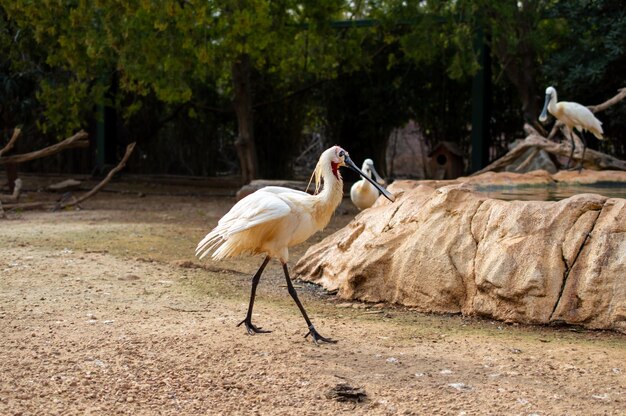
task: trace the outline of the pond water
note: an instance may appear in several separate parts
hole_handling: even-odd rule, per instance
[[[602,182],[591,185],[557,184],[549,186],[480,186],[475,189],[493,199],[512,200],[526,200],[557,201],[570,197],[577,194],[588,193],[593,193],[612,198],[622,198],[626,199],[626,183],[608,182]]]

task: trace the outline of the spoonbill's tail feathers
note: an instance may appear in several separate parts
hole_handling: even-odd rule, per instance
[[[195,252],[196,256],[199,256],[199,259],[202,259],[208,254],[216,248],[215,247],[226,240],[216,231],[218,230],[214,230],[206,235],[199,243],[197,247]]]

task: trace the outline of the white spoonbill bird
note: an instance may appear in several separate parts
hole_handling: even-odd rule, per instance
[[[545,104],[538,121],[544,123],[547,119],[547,113],[548,111],[557,119],[566,125],[569,131],[571,143],[571,152],[566,166],[569,167],[575,148],[575,144],[573,136],[573,129],[576,128],[580,133],[583,144],[583,149],[580,162],[580,169],[582,169],[586,145],[586,141],[584,137],[584,130],[590,131],[593,135],[599,139],[603,139],[603,133],[602,124],[587,107],[575,102],[557,102],[557,93],[554,87],[551,86],[546,89]]]
[[[359,210],[363,210],[372,206],[379,196],[380,194],[377,187],[373,186],[367,179],[361,179],[353,184],[350,194],[352,202]],[[371,179],[375,179],[379,185],[384,186],[385,182],[379,175],[374,167],[374,162],[368,158],[363,163],[361,170]]]
[[[256,291],[262,272],[271,258],[277,258],[281,262],[286,280],[288,291],[305,319],[309,331],[305,336],[311,335],[314,342],[337,342],[322,336],[315,329],[299,299],[290,279],[287,265],[289,253],[288,248],[305,241],[312,235],[326,226],[343,197],[343,184],[339,168],[345,166],[350,168],[369,180],[390,200],[395,200],[391,194],[368,177],[354,164],[345,150],[338,146],[334,146],[323,152],[315,169],[316,195],[309,195],[308,193],[287,188],[270,186],[260,189],[237,202],[219,221],[217,226],[199,242],[195,252],[201,259],[212,251],[212,258],[217,260],[242,254],[265,254],[265,259],[252,279],[250,300],[247,315],[238,325],[245,324],[248,334],[269,332],[255,326],[251,320]],[[323,179],[323,189],[319,191]]]

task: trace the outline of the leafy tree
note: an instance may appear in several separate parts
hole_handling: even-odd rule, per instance
[[[485,0],[435,1],[413,2],[391,1],[390,13],[402,19],[412,19],[417,22],[400,39],[406,55],[421,64],[429,64],[438,60],[447,66],[446,70],[450,79],[461,80],[473,75],[478,68],[474,43],[481,32],[495,58],[495,72],[497,78],[502,72],[517,92],[524,119],[529,122],[536,120],[538,108],[538,91],[537,82],[541,67],[540,62],[544,58],[551,43],[550,39],[560,28],[547,21],[547,12],[554,3],[553,1],[531,0],[496,2]]]
[[[28,30],[22,30],[9,20],[4,10],[0,7],[0,121],[2,128],[10,132],[15,126],[32,124],[37,117],[33,116],[41,110],[36,98],[36,94],[38,83],[45,75],[45,56],[32,37]]]
[[[109,104],[118,106],[127,119],[140,109],[144,98],[152,94],[165,103],[174,104],[196,100],[193,87],[197,85],[213,86],[223,96],[231,98],[237,118],[238,135],[235,141],[243,176],[248,180],[259,175],[253,128],[253,108],[256,97],[251,78],[253,72],[262,70],[285,80],[283,85],[294,85],[306,74],[327,77],[334,73],[334,55],[339,50],[327,22],[340,15],[346,6],[342,0],[328,0],[312,2],[254,0],[190,2],[167,2],[107,0],[77,0],[65,2],[15,2],[3,1],[2,6],[18,25],[33,28],[35,38],[49,53],[46,64],[66,71],[61,78],[43,81],[39,97],[46,105],[46,120],[42,128],[69,129],[80,124],[95,103],[104,101],[114,79],[118,80],[120,94]],[[126,94],[135,98],[131,103],[121,98]]]
[[[536,0],[508,1],[504,2],[492,2],[485,0],[476,0],[472,8],[483,21],[476,22],[486,26],[487,40],[501,70],[506,76],[517,92],[521,106],[524,121],[536,125],[541,103],[539,98],[542,94],[543,89],[538,85],[538,77],[540,73],[542,59],[544,59],[551,39],[559,28],[550,23],[547,19],[547,11],[553,6],[554,1]]]
[[[310,113],[325,114],[332,139],[351,149],[355,158],[374,157],[380,166],[388,132],[413,116],[432,140],[466,141],[469,132],[471,77],[478,68],[474,43],[481,31],[495,58],[493,62],[495,111],[492,120],[493,136],[508,137],[521,128],[521,119],[535,122],[547,79],[583,102],[596,103],[612,94],[624,72],[624,13],[618,0],[585,1],[531,0],[496,2],[484,0],[457,0],[439,1],[369,0],[361,3],[344,0],[218,0],[194,1],[110,0],[24,1],[0,0],[0,31],[2,94],[0,114],[7,125],[29,113],[37,120],[42,131],[62,137],[94,116],[95,102],[117,109],[133,137],[155,138],[160,144],[150,151],[186,155],[195,162],[178,170],[214,172],[200,167],[203,155],[180,149],[180,153],[164,151],[165,137],[182,137],[204,128],[202,139],[186,139],[186,145],[197,146],[197,140],[223,142],[230,135],[243,176],[248,180],[258,176],[278,177],[287,175],[302,127],[310,121]],[[613,121],[606,128],[614,132]]]

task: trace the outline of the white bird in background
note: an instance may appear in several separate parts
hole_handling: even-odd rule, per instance
[[[573,134],[574,127],[579,131],[583,145],[583,149],[580,161],[579,172],[582,168],[586,146],[586,141],[584,137],[584,130],[590,131],[595,137],[601,140],[603,139],[603,133],[602,124],[587,107],[575,102],[557,102],[557,93],[554,87],[551,86],[546,89],[545,104],[538,121],[544,123],[547,119],[547,113],[548,111],[557,119],[566,125],[569,131],[571,143],[571,152],[566,166],[569,167],[575,148],[575,144]]]
[[[316,195],[311,195],[305,192],[282,187],[265,187],[245,197],[235,204],[219,221],[217,226],[199,242],[195,252],[201,259],[212,251],[212,258],[217,260],[244,254],[266,254],[265,259],[253,277],[250,300],[247,315],[238,325],[245,324],[248,334],[269,332],[253,325],[251,320],[256,291],[262,272],[271,258],[279,259],[283,268],[289,293],[295,302],[307,323],[309,331],[305,336],[311,335],[314,342],[337,342],[319,335],[308,317],[292,284],[288,271],[288,248],[303,242],[328,224],[334,211],[341,202],[343,195],[343,184],[339,168],[345,166],[366,177],[351,160],[347,152],[337,145],[322,153],[315,170]],[[389,200],[394,201],[393,195],[368,178]],[[323,179],[323,189],[319,192]]]
[[[350,195],[352,201],[359,210],[363,210],[372,206],[379,196],[380,194],[377,188],[364,178],[352,184]],[[375,179],[379,185],[384,186],[385,182],[384,181],[377,172],[374,167],[374,162],[370,159],[366,159],[363,163],[361,170],[371,179]]]

